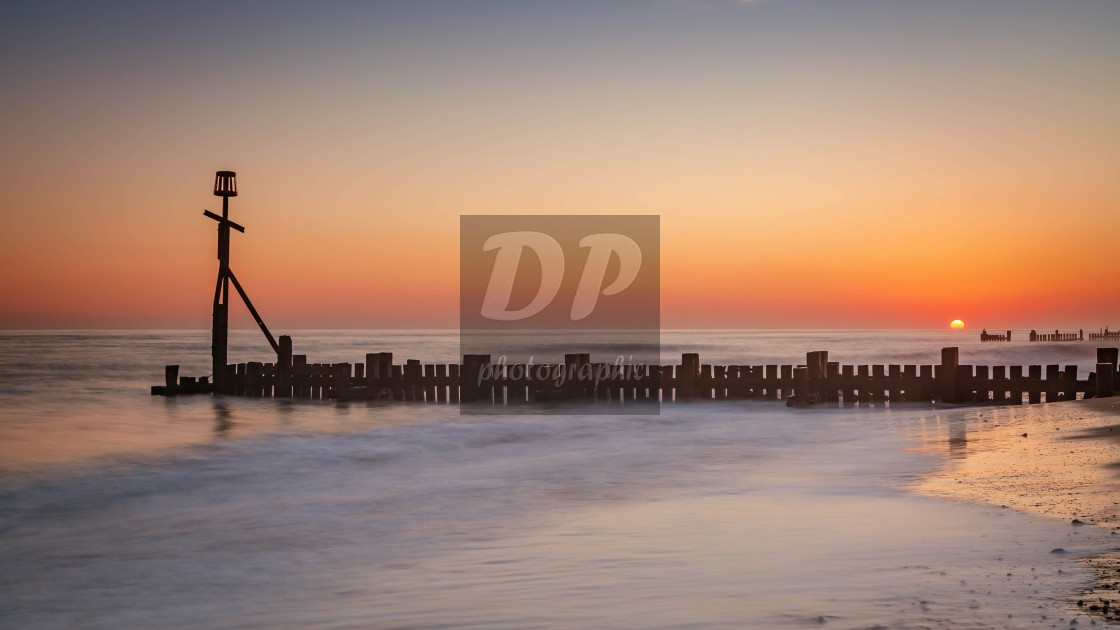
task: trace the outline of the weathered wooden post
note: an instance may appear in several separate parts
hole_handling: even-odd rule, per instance
[[[1042,365],[1028,365],[1028,400],[1029,404],[1037,404],[1041,402],[1041,396],[1044,385],[1042,381]]]
[[[684,353],[677,373],[677,399],[688,399],[695,398],[697,394],[697,383],[699,376],[700,366],[700,362],[698,353]]]
[[[942,356],[937,377],[940,383],[941,397],[942,402],[949,403],[954,403],[958,402],[957,388],[957,376],[959,364],[959,347],[948,347],[942,349]]]
[[[277,374],[276,397],[287,398],[292,396],[292,388],[293,350],[291,337],[287,335],[283,335],[279,337],[279,345],[280,349],[276,366]]]
[[[977,398],[986,403],[989,399],[989,393],[991,386],[989,375],[989,366],[985,365],[977,365],[975,368],[974,384]]]
[[[864,364],[856,366],[856,375],[854,387],[858,390],[858,394],[854,394],[855,399],[861,403],[873,401],[873,395],[872,378],[869,365]]]
[[[892,401],[899,401],[903,398],[901,397],[902,381],[902,366],[898,364],[888,364],[887,369],[887,377],[888,381],[887,392],[888,390],[887,400]]]
[[[1007,366],[992,366],[992,388],[994,400],[1000,403],[1005,403],[1008,396]]]
[[[343,397],[343,392],[351,386],[352,366],[349,362],[333,364],[332,369],[331,376],[333,391],[333,397],[337,399]]]
[[[464,403],[476,402],[480,400],[483,389],[481,385],[482,369],[490,364],[490,355],[467,354],[463,356],[460,384],[460,400]]]
[[[213,306],[212,341],[212,370],[215,382],[215,391],[226,392],[230,386],[226,379],[226,367],[228,350],[229,256],[230,229],[232,224],[229,220],[229,198],[237,195],[235,173],[231,171],[217,171],[213,194],[222,198],[222,214],[218,221],[218,246],[217,257],[219,261],[219,268]]]
[[[406,363],[403,367],[404,391],[404,396],[406,400],[420,400],[423,394],[421,389],[422,383],[422,365],[419,359],[407,359]]]
[[[1045,385],[1046,403],[1056,402],[1059,389],[1058,383],[1060,371],[1060,365],[1054,364],[1050,364],[1046,366],[1046,381]]]
[[[793,373],[794,366],[790,365],[780,365],[779,367],[781,386],[782,398],[785,399],[792,395]]]
[[[293,355],[292,360],[292,384],[293,396],[297,398],[307,398],[311,396],[310,389],[310,374],[308,368],[306,355]]]
[[[807,390],[803,392],[799,391],[796,394],[804,403],[811,399],[815,401],[819,399],[822,388],[822,382],[825,376],[825,365],[827,362],[827,353],[820,351],[811,351],[806,353],[807,386]]]
[[[825,402],[839,402],[840,374],[840,366],[839,362],[826,362],[825,367],[825,387],[824,398]]]
[[[918,377],[920,384],[920,400],[927,401],[932,401],[936,399],[938,394],[936,378],[934,377],[935,366],[928,364],[918,365],[919,373]]]
[[[1096,397],[1110,397],[1114,395],[1114,370],[1112,364],[1106,363],[1098,363],[1096,366]]]
[[[788,407],[799,406],[806,406],[810,403],[808,399],[809,393],[809,367],[798,366],[793,369],[793,394],[791,398],[787,399],[786,403]]]
[[[1009,367],[1010,375],[1011,404],[1021,405],[1024,390],[1023,379],[1023,367],[1019,365]]]
[[[1097,363],[1109,363],[1115,372],[1120,356],[1120,349],[1116,348],[1097,348]]]
[[[1066,365],[1062,375],[1063,383],[1062,399],[1066,400],[1076,400],[1078,386],[1077,381],[1078,365]]]
[[[378,353],[366,353],[365,358],[365,378],[367,387],[372,388],[376,386],[376,381],[379,377],[378,368]]]
[[[842,371],[841,378],[841,385],[843,402],[846,404],[851,404],[855,402],[854,385],[855,369],[854,365],[847,364],[840,367]]]
[[[1116,382],[1117,363],[1120,356],[1120,349],[1116,348],[1097,348],[1096,383],[1097,383],[1096,392],[1097,397],[1110,397],[1114,395],[1114,390]]]
[[[169,388],[174,388],[178,386],[178,381],[179,365],[165,365],[165,386]]]

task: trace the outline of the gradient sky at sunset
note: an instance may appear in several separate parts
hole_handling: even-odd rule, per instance
[[[662,323],[667,327],[942,328],[958,317],[974,328],[1120,327],[1118,232],[1120,227],[1120,1],[689,0],[524,2],[315,2],[314,3],[12,2],[0,4],[0,202],[1,328],[208,328],[216,262],[214,224],[200,213],[221,205],[210,193],[215,169],[236,169],[242,195],[232,201],[232,216],[249,230],[233,237],[233,268],[273,329],[454,327],[457,323],[460,214],[659,214],[662,239]]]

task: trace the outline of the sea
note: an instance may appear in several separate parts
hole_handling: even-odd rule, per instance
[[[209,334],[205,331],[0,331],[0,628],[1065,628],[1095,624],[1071,603],[1094,577],[1080,559],[1106,549],[1107,534],[1003,507],[920,495],[915,482],[970,455],[969,439],[1018,413],[1016,409],[911,403],[786,408],[780,400],[663,403],[658,414],[625,414],[461,415],[457,407],[440,404],[150,396],[149,387],[163,382],[164,364],[176,362],[187,376],[209,373]],[[816,349],[843,363],[937,364],[942,346],[958,346],[962,363],[1001,365],[1074,364],[1086,375],[1096,362],[1093,343],[984,343],[975,331],[704,331],[662,331],[661,352],[666,364],[679,362],[681,352],[698,352],[705,364],[797,364]],[[392,351],[397,361],[456,362],[460,350],[457,331],[293,331],[296,350],[317,362],[361,361],[367,352]],[[233,331],[230,361],[268,360],[270,349],[258,331]]]

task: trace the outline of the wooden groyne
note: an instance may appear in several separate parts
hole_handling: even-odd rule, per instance
[[[830,361],[826,351],[808,352],[804,365],[714,365],[701,363],[699,354],[685,353],[678,365],[626,365],[592,362],[589,354],[566,354],[564,363],[531,365],[492,363],[490,355],[465,355],[460,364],[425,364],[415,359],[395,364],[392,353],[370,353],[359,363],[308,363],[305,355],[293,355],[290,337],[281,336],[277,363],[250,362],[226,365],[226,387],[218,388],[206,378],[179,377],[177,366],[167,366],[165,385],[152,387],[152,395],[207,393],[252,397],[353,400],[387,400],[438,403],[473,403],[512,404],[562,400],[595,400],[604,402],[751,399],[785,400],[789,405],[900,401],[1017,404],[1112,396],[1117,382],[1118,349],[1098,348],[1096,370],[1081,376],[1076,365],[989,366],[960,364],[958,348],[943,348],[939,364],[915,365],[851,365]]]
[[[151,387],[152,395],[214,394],[239,396],[313,399],[418,401],[432,403],[470,403],[515,404],[560,400],[629,401],[659,402],[724,399],[781,399],[792,405],[889,401],[1022,404],[1112,395],[1117,381],[1117,348],[1099,348],[1096,371],[1079,380],[1077,366],[1045,365],[1023,366],[976,366],[959,364],[958,348],[943,348],[939,365],[845,365],[829,361],[827,351],[808,352],[804,365],[703,365],[698,354],[684,353],[678,366],[592,362],[589,354],[567,354],[563,363],[526,365],[493,362],[490,355],[465,355],[460,364],[424,364],[414,359],[395,365],[392,353],[368,353],[362,363],[309,363],[306,356],[294,354],[290,336],[274,337],[230,267],[231,231],[245,233],[246,228],[230,219],[230,198],[239,195],[234,171],[217,171],[212,194],[222,199],[222,215],[204,209],[203,216],[216,222],[218,266],[212,313],[211,375],[203,377],[180,376],[178,365],[165,366],[165,384]],[[230,284],[235,289],[277,356],[276,362],[227,363]],[[1039,334],[1031,330],[1030,341],[1071,341],[1083,339],[1085,334]],[[1011,332],[991,335],[984,329],[981,341],[1011,341]],[[1100,339],[1120,338],[1104,330]]]
[[[1120,340],[1120,331],[1110,331],[1107,327],[1095,333],[1089,333],[1087,337],[1083,329],[1076,332],[1063,332],[1056,330],[1052,333],[1040,333],[1036,330],[1031,330],[1028,336],[1029,342],[1069,342],[1090,340],[1091,341]],[[980,335],[980,342],[1010,342],[1012,338],[1012,331],[1008,330],[1004,333],[989,333],[985,328]]]
[[[1029,340],[1032,342],[1061,342],[1084,341],[1084,330],[1074,333],[1063,333],[1057,330],[1052,333],[1038,333],[1034,330],[1030,330]]]

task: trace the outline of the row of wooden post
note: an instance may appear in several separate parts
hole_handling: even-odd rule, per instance
[[[1080,330],[1076,333],[1062,333],[1056,329],[1053,333],[1038,333],[1034,330],[1031,330],[1029,336],[1030,342],[1049,342],[1072,341],[1084,341],[1084,331]]]
[[[1035,342],[1085,341],[1085,330],[1080,330],[1076,333],[1063,333],[1057,330],[1052,333],[1039,333],[1032,329],[1029,334],[1029,341]],[[1012,337],[1012,331],[1008,330],[1004,333],[988,333],[986,329],[981,331],[980,342],[1010,342]],[[1105,329],[1097,333],[1089,333],[1088,337],[1089,341],[1120,340],[1120,332]]]
[[[227,394],[240,396],[346,400],[381,399],[451,403],[470,402],[512,403],[567,399],[671,401],[697,399],[759,399],[784,400],[791,405],[888,401],[939,401],[949,403],[993,403],[1015,404],[1111,396],[1117,381],[1118,349],[1098,348],[1096,370],[1080,378],[1076,365],[986,366],[960,365],[958,348],[943,348],[939,365],[843,365],[829,360],[826,351],[808,352],[805,365],[703,365],[698,354],[686,352],[677,366],[623,366],[592,362],[589,354],[568,354],[563,364],[523,365],[492,364],[490,355],[465,355],[462,364],[423,364],[415,359],[396,366],[392,353],[368,353],[364,363],[309,364],[305,355],[293,355],[291,337],[281,336],[276,363],[251,362],[227,365]],[[213,391],[213,385],[203,380],[178,376],[178,366],[167,366],[166,385],[153,387],[153,395]],[[564,373],[563,383],[552,377]]]

